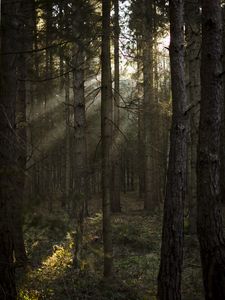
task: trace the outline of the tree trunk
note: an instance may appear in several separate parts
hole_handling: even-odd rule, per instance
[[[113,142],[114,145],[113,150],[113,164],[112,168],[113,184],[112,194],[111,205],[112,212],[121,212],[120,195],[120,166],[121,162],[120,157],[120,148],[119,144],[117,140],[118,135],[120,135],[119,129],[120,125],[120,110],[119,106],[120,102],[120,82],[119,59],[119,38],[120,34],[119,15],[119,0],[113,0],[114,8],[114,64],[114,110]]]
[[[16,193],[14,184],[17,178],[16,161],[16,151],[15,147],[16,143],[16,136],[15,132],[16,124],[15,118],[16,100],[16,70],[17,56],[14,54],[6,54],[18,51],[18,37],[19,29],[18,14],[20,11],[20,3],[8,3],[10,1],[2,0],[1,5],[1,43],[0,48],[1,52],[0,59],[0,68],[1,72],[0,77],[0,152],[1,150],[0,160],[0,218],[0,299],[16,300],[15,274],[13,264],[13,239],[12,208],[15,199]]]
[[[139,154],[138,161],[138,171],[139,191],[139,199],[144,198],[145,192],[145,164],[144,159],[139,159],[139,157],[144,157],[144,127],[143,108],[142,85],[140,81],[140,77],[142,69],[141,60],[141,53],[142,51],[141,46],[140,39],[137,35],[136,42],[137,40],[137,78],[138,76],[137,88],[138,110],[137,115],[138,113],[138,133],[137,150],[138,156]]]
[[[75,141],[74,145],[75,153],[74,157],[75,161],[75,196],[74,203],[75,231],[76,229],[75,238],[75,250],[73,262],[75,267],[79,267],[82,253],[83,225],[85,215],[87,215],[87,209],[89,181],[87,166],[87,153],[86,130],[86,121],[85,98],[85,90],[84,86],[85,80],[84,68],[85,64],[84,39],[80,39],[80,44],[74,44],[74,54],[73,65],[74,69],[73,74],[73,90],[74,100],[73,104],[74,108],[74,135]],[[81,17],[76,15],[77,5],[74,1],[73,6],[73,36],[76,37],[77,32],[76,32],[82,22]]]
[[[66,79],[63,75],[64,71],[64,61],[63,63],[64,57],[64,50],[60,45],[59,52],[59,72],[61,77],[60,78],[59,91],[60,93],[63,89],[64,84]],[[63,18],[63,9],[64,5],[62,1],[60,1],[59,4],[59,21],[60,33],[62,34],[64,29]]]
[[[24,194],[26,170],[27,139],[26,132],[26,125],[27,127],[26,118],[26,87],[25,83],[26,73],[25,59],[24,55],[20,55],[18,62],[18,74],[17,72],[19,78],[18,83],[17,99],[16,108],[16,121],[17,143],[18,147],[17,151],[18,155],[17,162],[18,171],[17,178],[17,184],[18,194],[14,202],[13,210],[12,210],[14,222],[14,244],[15,256],[17,263],[25,263],[27,259],[26,254],[23,236],[22,225],[22,211]]]
[[[14,202],[13,214],[14,224],[14,248],[16,261],[20,264],[26,264],[27,258],[24,242],[22,224],[22,213],[25,191],[26,168],[27,162],[27,103],[31,102],[29,87],[30,83],[25,81],[29,77],[31,69],[27,63],[31,57],[23,53],[25,51],[29,51],[33,49],[33,21],[31,11],[32,13],[34,4],[32,1],[28,4],[21,0],[20,31],[19,48],[21,52],[18,58],[17,69],[17,91],[16,114],[16,121],[17,139],[18,151],[17,149],[18,156],[17,160],[18,164],[18,178],[17,180],[18,194]]]
[[[187,50],[188,78],[188,103],[190,108],[189,113],[189,122],[190,126],[189,141],[189,150],[188,165],[189,169],[188,176],[188,196],[190,216],[189,217],[189,229],[191,234],[195,234],[197,230],[196,226],[197,214],[197,148],[198,138],[199,118],[200,96],[200,50],[201,46],[200,31],[200,13],[199,0],[191,1],[185,0],[185,20],[186,30]]]
[[[71,151],[70,132],[70,77],[68,73],[65,77],[65,86],[64,84],[65,90],[65,101],[66,109],[65,107],[66,119],[66,148],[65,167],[65,194],[66,198],[62,205],[63,206],[68,208],[70,204],[69,202],[70,200],[70,190],[71,168],[70,164],[71,164],[70,160],[71,156]]]
[[[221,136],[221,143],[220,147],[221,151],[221,164],[220,173],[221,189],[221,193],[223,206],[225,206],[225,76],[223,76],[223,94],[222,109],[222,113]],[[223,23],[223,69],[225,69],[225,55],[224,57],[225,49],[225,8],[224,5],[222,9]]]
[[[199,136],[198,155],[198,167],[197,180],[198,206],[197,208],[198,218],[197,226],[203,273],[203,279],[205,291],[205,299],[210,300],[220,300],[225,299],[225,242],[223,228],[221,206],[220,169],[220,139],[222,100],[222,36],[221,1],[217,0],[212,1],[206,0],[202,0],[202,52],[201,75],[201,97],[200,120]]]
[[[143,44],[143,69],[144,91],[143,111],[144,121],[144,140],[145,162],[145,193],[144,206],[146,210],[150,210],[154,209],[155,203],[155,189],[154,182],[153,151],[153,141],[152,137],[153,127],[153,110],[152,112],[154,98],[153,100],[153,22],[152,18],[153,12],[152,1],[143,0],[142,6],[143,12]]]
[[[84,85],[84,63],[85,59],[83,50],[78,47],[76,55],[76,61],[75,70],[73,74],[73,81],[74,103],[74,126],[75,146],[75,177],[76,181],[75,194],[76,199],[74,199],[75,203],[76,227],[75,248],[74,264],[78,267],[81,254],[82,241],[83,231],[83,222],[85,214],[85,210],[87,203],[88,188],[87,181],[87,154],[86,131],[86,115],[85,108]]]
[[[45,34],[46,42],[46,54],[45,52],[46,58],[45,66],[46,70],[46,78],[48,78],[50,77],[52,73],[53,65],[52,49],[48,47],[50,47],[52,43],[52,10],[53,12],[52,4],[53,6],[52,0],[48,0],[46,3],[46,9],[45,13],[46,23],[46,36]]]
[[[103,233],[104,255],[104,276],[109,278],[112,274],[112,267],[113,261],[112,252],[112,240],[111,217],[111,207],[110,194],[111,188],[110,184],[111,174],[111,159],[112,137],[112,92],[111,71],[110,48],[110,17],[111,5],[110,1],[106,0],[102,0],[102,46],[101,61],[102,69],[101,80],[102,84],[101,89],[101,126],[102,148],[102,195],[103,217]]]
[[[184,73],[184,34],[183,30],[184,24],[183,20],[184,6],[183,1],[177,0],[171,0],[169,9],[170,13],[170,34],[171,38],[170,51],[171,70],[172,90],[172,102],[173,106],[172,125],[170,139],[170,147],[169,164],[167,173],[166,196],[165,195],[162,239],[160,268],[158,280],[158,298],[161,300],[181,300],[181,279],[183,255],[183,208],[185,196],[186,172],[187,148],[186,135],[187,137],[187,129],[185,112],[186,108],[185,71]]]

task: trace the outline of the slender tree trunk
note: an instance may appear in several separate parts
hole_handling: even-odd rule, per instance
[[[152,112],[153,102],[153,42],[153,19],[152,21],[153,12],[152,1],[146,0],[142,0],[143,18],[144,18],[143,23],[143,69],[144,91],[144,99],[143,104],[144,108],[143,112],[144,120],[144,140],[145,162],[145,196],[144,203],[145,209],[150,211],[154,208],[155,204],[155,196],[153,159],[153,143],[152,134],[153,116]]]
[[[27,170],[25,178],[25,185],[24,204],[25,206],[30,205],[27,200],[30,199],[33,194],[33,179],[34,181],[33,175],[35,167],[34,166],[34,158],[32,146],[32,126],[31,121],[34,115],[34,106],[35,88],[35,84],[30,82],[26,81],[26,139],[27,143],[26,148],[26,170]],[[35,41],[36,37],[34,36],[36,32],[36,19],[35,4],[35,0],[31,0],[27,6],[27,11],[26,17],[27,23],[27,35],[28,33],[27,41],[27,45],[29,50],[35,50]],[[28,60],[29,64],[26,62],[26,73],[28,78],[33,74],[35,70],[36,73],[35,62],[35,53],[31,53],[33,54],[28,55]]]
[[[142,94],[143,94],[142,90],[142,86],[140,80],[142,66],[141,65],[141,58],[142,54],[141,51],[142,51],[141,47],[140,38],[138,37],[136,38],[137,42],[137,75],[138,79],[137,86],[138,109],[138,141],[137,145],[138,161],[138,169],[139,189],[139,198],[143,198],[145,193],[145,164],[144,159],[140,159],[140,157],[144,157],[144,132],[143,127],[144,129],[143,114],[143,98]]]
[[[163,189],[165,177],[165,172],[166,170],[163,163],[165,153],[164,150],[164,126],[166,117],[165,113],[161,109],[161,105],[159,104],[162,99],[162,94],[160,84],[160,79],[161,81],[159,70],[159,66],[161,63],[161,58],[158,54],[157,43],[154,43],[154,99],[154,103],[152,111],[153,116],[152,133],[152,137],[154,142],[153,147],[153,153],[154,171],[153,175],[155,179],[154,181],[155,191],[155,201],[158,206],[163,202],[164,196]],[[153,18],[154,24],[154,33],[156,28],[155,21],[157,13],[156,12],[157,8],[156,7],[156,3],[154,3],[154,14]],[[167,101],[168,97],[163,100]]]
[[[52,73],[53,62],[52,51],[52,49],[48,47],[51,46],[52,40],[52,4],[53,6],[52,0],[48,0],[46,3],[46,25],[46,36],[45,34],[46,42],[46,63],[45,61],[46,67],[46,78],[50,77]]]
[[[138,152],[140,156],[138,156],[138,169],[139,177],[139,197],[142,198],[144,197],[145,191],[145,175],[143,163],[144,162],[143,159],[141,159],[139,158],[144,156],[140,154],[143,154],[144,147],[143,142],[143,116],[142,112],[143,106],[142,108],[141,98],[139,98],[138,109]]]
[[[111,209],[110,192],[111,188],[110,184],[111,172],[111,159],[112,137],[112,92],[111,71],[110,48],[110,21],[111,1],[106,0],[102,0],[102,48],[101,59],[102,71],[101,78],[102,82],[101,93],[101,125],[102,147],[102,197],[103,215],[103,233],[104,255],[104,276],[109,278],[112,274],[112,267],[113,261],[112,252],[112,240],[111,217]]]
[[[65,91],[66,119],[66,152],[65,171],[65,193],[66,199],[62,204],[63,206],[68,208],[70,203],[69,204],[70,198],[70,190],[71,172],[71,168],[70,164],[71,164],[70,160],[71,156],[71,151],[70,132],[70,77],[68,73],[65,77]]]
[[[184,24],[183,17],[184,9],[184,5],[183,1],[177,0],[171,0],[169,9],[170,15],[170,32],[171,40],[170,49],[171,71],[173,108],[172,125],[170,139],[170,148],[169,163],[167,175],[166,193],[164,205],[163,230],[162,233],[161,260],[158,281],[158,299],[163,300],[181,300],[181,279],[183,255],[183,208],[185,196],[186,172],[187,148],[187,143],[186,139],[187,133],[186,118],[185,114],[186,106],[185,74],[184,69],[184,34],[183,30]]]
[[[86,131],[86,115],[85,108],[84,85],[84,63],[85,59],[83,49],[78,48],[76,55],[76,60],[75,71],[73,74],[73,81],[74,103],[74,125],[75,147],[75,170],[76,185],[75,189],[76,193],[75,206],[76,224],[75,247],[74,265],[79,266],[79,262],[81,255],[82,242],[83,232],[83,223],[85,214],[85,210],[87,201],[88,190],[87,179],[87,154]]]
[[[64,57],[64,50],[61,46],[59,49],[59,58],[60,62],[59,62],[60,78],[59,91],[62,91],[63,89],[64,84],[66,79],[64,75],[63,77],[64,69],[64,61],[63,63]],[[62,34],[64,30],[63,17],[63,9],[64,5],[62,1],[60,1],[59,4],[59,19],[60,33]]]
[[[130,174],[131,176],[130,169],[130,164],[129,153],[127,152],[126,158],[127,156],[126,163],[126,181],[127,191],[130,191]]]
[[[121,165],[120,156],[120,147],[117,138],[120,133],[119,131],[120,123],[120,110],[119,106],[120,102],[120,82],[119,59],[119,38],[120,34],[119,15],[119,0],[113,0],[114,8],[114,64],[114,83],[115,81],[114,88],[114,111],[113,142],[114,145],[113,150],[113,164],[112,168],[113,182],[111,205],[112,212],[121,212],[120,195],[120,163]]]
[[[33,6],[32,15],[34,26],[34,36],[33,34],[34,49],[37,50],[38,48],[38,38],[37,21],[37,13],[36,0],[31,0]],[[34,59],[35,77],[38,78],[39,78],[39,65],[38,52],[35,52],[34,55]]]
[[[201,97],[200,120],[199,136],[198,155],[198,174],[197,172],[198,184],[197,190],[198,196],[198,220],[197,225],[203,273],[203,279],[205,291],[205,299],[210,300],[220,300],[225,299],[225,241],[223,229],[221,206],[220,169],[220,140],[222,100],[222,37],[221,0],[216,0],[212,1],[206,0],[202,0],[202,50],[201,73]]]

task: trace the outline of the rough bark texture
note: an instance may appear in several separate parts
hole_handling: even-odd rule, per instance
[[[222,111],[222,115],[221,134],[221,143],[220,147],[221,151],[221,165],[220,171],[221,189],[221,193],[223,206],[225,203],[225,76],[223,76],[223,92]],[[224,54],[225,50],[225,7],[223,6],[222,10],[223,30],[223,71],[225,68],[225,58]]]
[[[103,216],[103,232],[104,254],[104,276],[108,277],[112,275],[112,264],[113,260],[112,255],[112,243],[111,220],[111,209],[110,192],[111,188],[110,184],[111,172],[111,164],[112,130],[112,91],[111,74],[110,51],[110,17],[111,5],[110,1],[106,0],[102,0],[102,49],[101,58],[102,72],[101,76],[102,80],[101,95],[101,126],[102,148],[102,194]]]
[[[82,49],[78,49],[76,56],[76,69],[73,75],[73,81],[74,103],[74,121],[75,153],[75,180],[76,184],[75,189],[75,200],[76,229],[75,254],[74,261],[77,265],[80,259],[82,242],[83,230],[83,223],[85,211],[85,203],[87,200],[87,155],[86,132],[86,121],[85,108],[84,85],[84,54]]]
[[[15,257],[18,264],[25,264],[27,261],[27,257],[24,242],[22,224],[22,215],[25,190],[27,155],[27,125],[28,127],[27,118],[27,103],[31,102],[30,95],[30,83],[26,81],[30,74],[31,68],[28,63],[31,58],[31,56],[22,52],[33,50],[33,25],[32,13],[34,4],[31,0],[28,4],[24,0],[20,2],[20,30],[18,47],[21,52],[18,57],[17,70],[17,90],[16,113],[17,150],[17,164],[18,170],[17,185],[18,191],[17,196],[14,202],[13,212],[14,228],[14,243]]]
[[[15,275],[13,265],[13,235],[11,210],[15,195],[14,184],[16,177],[15,146],[16,142],[15,128],[16,126],[15,118],[16,98],[16,55],[6,54],[15,51],[15,45],[17,45],[18,25],[17,15],[18,11],[18,4],[3,0],[1,4],[1,44],[0,67],[1,72],[0,77],[0,287],[0,299],[12,300],[16,299]]]
[[[186,0],[185,3],[185,14],[186,36],[187,48],[186,53],[187,57],[186,57],[188,77],[188,82],[187,86],[188,90],[188,105],[190,109],[188,113],[190,128],[189,134],[188,155],[188,168],[188,202],[190,215],[189,218],[189,228],[191,234],[195,234],[197,230],[196,226],[197,214],[197,148],[198,138],[199,118],[200,96],[200,56],[201,44],[200,11],[200,7],[199,0],[190,1]]]
[[[202,52],[201,75],[201,98],[200,121],[199,135],[198,158],[198,185],[197,189],[198,197],[198,221],[197,225],[203,273],[203,279],[205,291],[205,299],[210,300],[220,300],[225,299],[225,243],[222,220],[221,205],[220,172],[220,139],[221,119],[222,97],[222,62],[222,31],[221,4],[221,0],[202,0]]]
[[[84,218],[85,214],[85,210],[87,207],[88,186],[87,182],[88,178],[87,169],[87,153],[86,130],[86,122],[85,99],[85,93],[84,84],[85,80],[84,73],[85,59],[85,55],[81,40],[80,45],[74,45],[74,52],[73,65],[74,69],[73,76],[73,92],[74,122],[74,144],[75,154],[74,158],[75,164],[75,189],[74,209],[75,217],[75,231],[76,229],[75,237],[74,246],[75,244],[74,263],[75,267],[79,267],[82,251],[83,227]],[[74,41],[76,36],[78,28],[82,22],[81,16],[76,15],[77,5],[74,0],[73,7],[73,33]]]
[[[184,44],[183,19],[184,5],[183,1],[177,0],[170,0],[170,30],[171,40],[170,49],[172,94],[173,108],[172,125],[170,139],[170,149],[168,170],[167,174],[166,193],[164,207],[163,230],[162,235],[161,258],[160,268],[158,280],[158,299],[163,300],[181,300],[181,279],[183,255],[183,207],[185,195],[186,171],[187,149],[186,139],[187,133],[186,118],[185,114],[186,104],[185,78],[184,67]]]
[[[27,260],[23,236],[22,225],[22,211],[24,192],[25,185],[26,155],[27,151],[26,150],[27,139],[26,130],[26,88],[25,81],[20,81],[20,79],[25,80],[26,75],[25,68],[25,58],[21,55],[19,59],[18,68],[18,74],[17,72],[19,78],[18,83],[18,87],[16,109],[16,121],[17,143],[17,152],[18,156],[17,161],[17,196],[14,201],[12,209],[14,230],[14,242],[15,256],[17,263],[25,263]]]

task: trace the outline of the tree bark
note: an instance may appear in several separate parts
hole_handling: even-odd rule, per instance
[[[140,37],[136,36],[137,50],[137,86],[136,91],[137,89],[138,109],[138,135],[137,148],[137,152],[140,157],[144,157],[144,130],[143,105],[143,98],[142,96],[143,92],[142,85],[140,81],[140,78],[142,70],[141,58],[142,54],[142,50],[141,46]],[[138,170],[139,192],[139,197],[140,199],[144,198],[145,192],[145,163],[143,159],[138,159]]]
[[[171,74],[172,86],[172,103],[173,107],[172,124],[170,139],[170,145],[169,164],[167,174],[166,192],[164,206],[164,211],[162,237],[161,256],[160,268],[158,280],[158,299],[163,300],[181,300],[181,279],[183,255],[183,208],[185,196],[186,172],[187,148],[186,135],[187,137],[187,125],[185,113],[186,107],[185,73],[184,68],[184,23],[183,19],[184,7],[184,2],[179,0],[171,0],[169,9],[170,17],[170,34],[171,38],[170,49]]]
[[[103,218],[103,233],[104,255],[104,276],[109,278],[112,274],[112,265],[113,263],[112,248],[111,210],[110,192],[111,190],[110,182],[111,174],[111,166],[112,130],[112,93],[111,70],[110,47],[110,35],[111,31],[110,26],[110,21],[111,1],[106,0],[102,0],[102,44],[101,63],[102,69],[101,80],[102,84],[101,89],[101,126],[102,148],[102,196]]]
[[[30,95],[30,83],[26,82],[27,79],[31,73],[31,68],[28,63],[29,59],[31,60],[31,56],[22,52],[32,51],[33,47],[33,31],[34,23],[32,17],[34,3],[31,0],[28,4],[23,0],[20,5],[20,14],[19,18],[20,22],[20,31],[18,47],[21,52],[18,57],[17,70],[17,90],[16,113],[16,121],[17,143],[18,147],[17,151],[18,155],[17,161],[18,169],[17,187],[18,191],[17,197],[15,198],[13,210],[14,228],[14,245],[15,257],[18,264],[26,264],[27,258],[24,241],[22,225],[22,215],[25,192],[26,169],[27,161],[27,135],[28,131],[27,129],[28,125],[27,120],[27,103],[31,102]]]
[[[81,38],[79,44],[74,44],[74,52],[73,65],[74,69],[73,74],[73,91],[74,99],[73,103],[74,109],[74,138],[75,142],[74,145],[75,153],[74,157],[75,161],[75,197],[74,201],[75,225],[75,250],[73,262],[75,267],[79,267],[82,253],[83,227],[84,218],[88,213],[87,209],[89,182],[87,166],[87,153],[86,130],[86,120],[85,97],[85,89],[84,85],[85,81],[85,60],[84,39]],[[73,8],[73,37],[75,38],[79,27],[82,23],[82,17],[76,15],[77,5],[74,1],[72,8]]]
[[[17,179],[16,160],[16,152],[15,148],[16,142],[16,136],[15,132],[16,124],[15,116],[16,102],[16,72],[17,56],[13,54],[6,54],[11,52],[15,52],[15,49],[18,45],[18,34],[19,30],[18,13],[20,8],[18,3],[8,3],[10,1],[2,0],[1,7],[1,39],[0,68],[1,72],[0,77],[0,169],[0,227],[0,299],[16,300],[16,295],[15,276],[13,264],[13,240],[12,207],[16,193],[14,183]]]
[[[221,143],[220,147],[221,151],[221,161],[220,176],[221,186],[221,190],[222,202],[224,206],[225,204],[225,76],[223,76],[223,92],[222,111],[222,115],[221,134]],[[222,11],[223,31],[223,71],[225,68],[225,59],[224,55],[225,51],[225,9],[223,5]]]
[[[220,167],[220,140],[222,100],[222,27],[221,0],[216,0],[212,1],[206,0],[202,0],[202,50],[201,73],[201,97],[200,120],[199,137],[198,154],[197,189],[198,205],[197,209],[198,217],[197,227],[202,265],[204,286],[205,290],[205,299],[210,300],[220,300],[225,299],[225,241],[223,229],[221,206]]]
[[[113,0],[114,8],[114,102],[113,133],[113,159],[112,174],[113,178],[112,182],[113,182],[111,205],[112,212],[121,212],[120,195],[120,166],[121,162],[120,157],[120,146],[117,140],[118,135],[120,134],[119,130],[120,124],[120,110],[119,106],[120,102],[120,82],[119,59],[119,38],[120,34],[119,15],[119,0]]]
[[[66,123],[66,148],[65,167],[65,195],[66,197],[65,202],[62,203],[63,206],[68,208],[70,204],[69,202],[70,200],[70,193],[71,173],[71,165],[70,167],[71,161],[71,150],[70,131],[70,76],[68,73],[65,77],[65,86],[64,84],[65,90],[65,101],[66,109],[65,107]]]
[[[190,108],[188,117],[190,126],[188,159],[189,161],[188,165],[189,169],[188,176],[188,195],[189,215],[189,230],[191,234],[196,234],[197,230],[197,184],[197,148],[198,138],[199,118],[200,96],[200,55],[201,43],[200,30],[201,32],[200,23],[200,9],[199,0],[191,1],[185,0],[185,15],[186,35],[187,47],[186,54],[187,52],[188,88],[188,104]]]
[[[87,154],[86,131],[86,115],[85,108],[84,85],[84,64],[85,60],[84,53],[82,49],[78,48],[76,55],[76,62],[75,71],[73,74],[73,81],[74,103],[74,118],[75,156],[75,179],[76,177],[75,195],[76,199],[74,199],[75,203],[76,227],[76,234],[74,264],[78,267],[81,254],[83,231],[83,224],[85,213],[87,206],[87,202],[88,188],[87,179],[88,175],[87,170]]]
[[[153,152],[153,134],[152,136],[153,128],[153,104],[154,100],[153,91],[153,18],[153,8],[152,1],[144,0],[142,2],[143,26],[143,39],[142,43],[143,49],[143,75],[144,93],[143,106],[144,128],[144,135],[145,169],[145,191],[144,206],[146,210],[150,211],[154,208],[156,203],[155,194],[156,187],[154,185],[154,175]]]

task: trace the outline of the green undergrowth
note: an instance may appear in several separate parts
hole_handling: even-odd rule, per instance
[[[84,228],[83,255],[80,271],[76,270],[72,267],[73,245],[73,223],[66,214],[59,209],[50,214],[43,210],[36,210],[35,214],[27,215],[24,226],[27,251],[30,261],[26,272],[19,271],[17,275],[19,288],[18,292],[20,300],[83,300],[87,299],[94,300],[155,300],[157,291],[157,277],[159,265],[161,233],[161,218],[160,213],[151,216],[144,213],[142,209],[142,202],[135,200],[134,195],[123,198],[123,205],[128,209],[122,213],[113,215],[112,221],[114,252],[114,277],[107,281],[103,280],[102,276],[103,268],[102,217],[100,212],[91,207],[90,217],[86,219]],[[185,253],[184,275],[183,288],[184,300],[202,300],[201,292],[200,273],[198,254],[192,255],[197,249],[196,243],[191,243],[187,238],[187,243]]]

